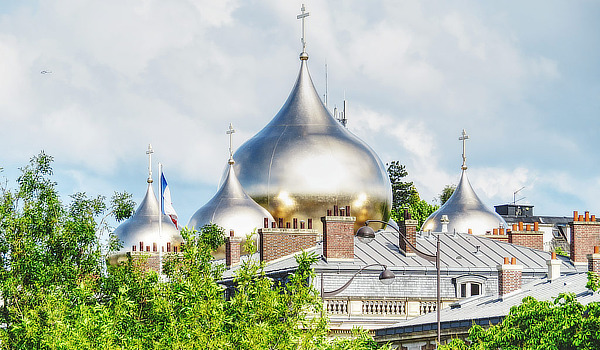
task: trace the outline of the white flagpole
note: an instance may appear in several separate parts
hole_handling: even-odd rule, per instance
[[[159,262],[159,275],[162,275],[162,264],[163,266],[162,257],[162,251],[163,247],[162,236],[162,227],[163,205],[163,200],[162,176],[163,178],[162,164],[158,162],[159,172],[159,246],[158,250]]]

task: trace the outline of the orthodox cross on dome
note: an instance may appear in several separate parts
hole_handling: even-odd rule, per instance
[[[148,156],[148,168],[149,176],[147,180],[148,183],[152,183],[153,182],[152,175],[152,155],[154,152],[152,148],[151,144],[149,144],[148,149],[146,152],[146,153]]]
[[[310,14],[309,12],[305,12],[305,6],[303,3],[301,9],[302,13],[298,15],[297,14],[297,19],[301,19],[302,21],[302,35],[301,40],[303,47],[303,49],[302,54],[306,54],[306,50],[305,29],[305,18],[309,16]]]
[[[228,130],[226,132],[229,136],[229,152],[230,154],[229,163],[232,164],[234,163],[233,159],[232,142],[232,137],[235,132],[235,131],[233,128],[231,123],[230,122]]]
[[[465,153],[466,142],[469,138],[469,136],[467,135],[465,130],[463,128],[462,133],[462,134],[459,138],[460,141],[462,141],[462,159],[463,161],[461,169],[464,170],[468,169],[467,168],[466,163],[466,151]]]

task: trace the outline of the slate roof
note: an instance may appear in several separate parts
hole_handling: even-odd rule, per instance
[[[436,236],[440,236],[441,246],[441,269],[443,274],[462,273],[496,273],[496,266],[502,263],[504,257],[516,257],[519,264],[524,266],[523,275],[545,275],[547,271],[546,261],[550,259],[551,253],[503,242],[480,236],[457,233],[433,233],[419,235],[417,241],[417,248],[430,254],[435,254]],[[355,271],[367,265],[377,263],[386,265],[394,271],[397,275],[409,273],[418,274],[435,275],[435,264],[417,256],[406,257],[398,248],[398,242],[399,238],[397,233],[386,232],[376,235],[375,239],[369,244],[364,243],[355,238],[355,259],[351,262],[331,262],[321,259],[313,266],[317,273],[331,271]],[[296,270],[296,264],[294,256],[290,255],[268,263],[265,269],[266,274]],[[572,273],[577,271],[568,258],[559,256],[562,273]],[[226,280],[232,277],[237,266],[225,272],[223,278]],[[322,241],[315,248],[308,250],[314,252],[318,255],[322,255]],[[251,256],[243,256],[242,259],[259,259],[259,254]],[[380,271],[380,267],[373,270]]]
[[[470,327],[474,323],[484,325],[499,323],[509,312],[511,307],[519,305],[525,296],[532,296],[539,300],[551,300],[561,293],[568,292],[576,294],[578,301],[585,305],[591,302],[600,302],[600,293],[593,293],[585,287],[588,275],[582,272],[564,275],[550,282],[547,278],[540,278],[524,285],[521,290],[510,294],[499,300],[498,295],[482,296],[460,300],[450,308],[446,308],[441,311],[441,321],[442,331],[454,328]],[[420,332],[430,330],[436,330],[437,318],[436,313],[431,313],[396,324],[391,327],[383,328],[376,331],[376,337],[388,337],[398,335],[406,335],[413,332]]]

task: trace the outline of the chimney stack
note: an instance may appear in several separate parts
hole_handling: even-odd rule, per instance
[[[230,235],[226,239],[225,247],[226,253],[225,251],[226,257],[226,265],[228,269],[240,262],[241,252],[241,243],[242,239],[238,237],[234,237],[234,231],[230,229]]]
[[[594,272],[599,275],[600,275],[600,247],[598,246],[594,246],[593,251],[593,253],[587,255],[588,263],[588,271]]]
[[[585,215],[578,215],[578,211],[574,211],[573,217],[573,221],[569,223],[571,233],[570,248],[570,257],[575,265],[583,265],[587,263],[587,255],[593,253],[594,246],[600,246],[600,222],[590,220],[589,212],[585,212]],[[591,216],[595,219],[595,215]]]
[[[410,214],[406,208],[404,211],[404,220],[399,223],[400,231],[404,236],[412,245],[416,247],[417,226],[418,222],[417,220],[412,220]],[[412,248],[407,244],[406,244],[405,240],[399,237],[399,246],[400,250],[404,252],[406,256],[416,256],[416,255]]]
[[[329,215],[321,218],[323,225],[323,255],[327,261],[352,261],[354,258],[354,224],[356,220],[356,217],[350,216],[349,208],[347,205],[344,211],[346,216],[339,216],[339,210],[336,204],[334,207],[333,216]],[[328,215],[330,212],[328,209]]]
[[[551,255],[551,259],[546,262],[548,267],[548,273],[547,277],[549,281],[552,281],[560,277],[561,273],[560,269],[561,263],[561,261],[557,259],[557,257],[556,252],[552,252]]]
[[[499,297],[502,298],[508,294],[517,291],[521,289],[522,283],[522,275],[523,265],[517,265],[516,258],[509,259],[508,257],[504,257],[504,263],[500,265],[497,265],[498,275],[498,287]]]

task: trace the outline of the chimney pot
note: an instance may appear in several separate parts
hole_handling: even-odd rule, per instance
[[[293,218],[293,227],[294,229],[298,229],[298,220],[297,218]]]
[[[525,231],[531,231],[531,225],[527,224],[526,226],[525,224]]]
[[[557,255],[556,252],[553,251],[551,254],[551,258],[552,260],[556,260],[557,259]]]
[[[156,252],[157,250],[157,243],[154,242],[153,245],[153,249],[152,247],[153,252]]]
[[[589,216],[589,211],[585,211],[585,219],[583,219],[587,222],[591,221],[588,219],[590,219]]]
[[[512,257],[511,260],[511,265],[515,265],[517,264],[517,260],[516,257]]]
[[[600,246],[594,246],[594,254],[600,254]]]
[[[269,226],[269,222],[268,218],[265,217],[264,220],[263,228],[268,228]]]
[[[518,225],[517,224],[513,224],[512,227],[512,231],[517,231],[518,229]]]
[[[169,242],[167,242],[167,252],[171,252],[171,243]]]
[[[521,220],[518,224],[518,231],[523,231],[523,223]]]
[[[333,214],[335,216],[339,216],[339,209],[337,205],[334,205]]]
[[[348,204],[346,207],[346,214],[347,216],[351,216],[350,207]]]
[[[472,234],[472,229],[469,228],[468,230],[468,234]]]
[[[290,229],[289,228],[291,227],[290,222],[286,222],[286,228]]]
[[[234,235],[234,230],[230,230],[229,235],[230,237],[234,237],[235,233]]]
[[[578,211],[573,211],[573,221],[578,221],[579,215],[578,216]]]
[[[271,224],[271,228],[276,228],[276,223],[274,220]]]
[[[596,220],[596,215],[591,215],[591,219],[589,219],[593,222],[597,221]]]
[[[584,216],[583,215],[579,215],[578,221],[584,221]]]
[[[342,216],[346,216],[345,213],[345,208],[340,208],[339,211],[339,215]]]
[[[504,257],[504,264],[506,265],[510,264],[510,258],[508,257]]]
[[[279,223],[278,221],[279,225],[279,228],[284,228],[283,219],[284,218],[280,218],[278,219]]]
[[[134,245],[132,247],[132,251],[135,252],[137,247],[138,246]]]
[[[308,218],[308,229],[312,229],[313,227],[313,223],[312,218]]]
[[[301,229],[305,229],[305,226],[306,224],[304,220],[301,220],[300,223],[300,227]]]
[[[538,230],[539,232],[539,224],[538,222],[534,222],[534,226],[533,230],[537,232]]]
[[[504,228],[500,228],[499,230],[499,234],[502,235],[504,235],[505,231],[505,229]]]
[[[493,235],[498,235],[498,230],[499,229],[495,228],[493,230]]]
[[[332,210],[331,209],[327,209],[327,216],[332,216]]]

